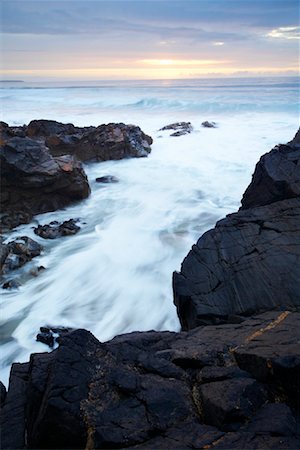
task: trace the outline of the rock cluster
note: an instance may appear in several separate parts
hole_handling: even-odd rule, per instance
[[[169,135],[175,137],[176,137],[191,133],[193,129],[193,128],[190,122],[177,122],[165,126],[158,131],[172,130],[176,130],[174,132]]]
[[[268,167],[267,174],[274,174],[274,183],[264,184],[264,177],[257,180],[257,169],[253,177],[253,189],[259,190],[277,183],[279,175],[294,189],[285,189],[284,199],[281,191],[272,190],[271,202],[245,208],[221,221],[201,238],[184,261],[181,273],[174,275],[174,297],[184,332],[138,332],[120,336],[107,343],[100,343],[89,331],[42,327],[39,340],[53,346],[58,333],[60,346],[51,353],[32,354],[29,363],[16,363],[12,366],[8,394],[1,385],[2,416],[2,447],[6,449],[166,449],[186,450],[191,448],[221,450],[285,449],[294,450],[299,448],[300,436],[299,418],[300,374],[299,335],[300,319],[299,232],[299,196],[294,196],[299,172],[275,167],[273,172],[268,165],[268,155],[264,155],[263,165]],[[298,143],[292,140],[288,150],[279,147],[269,154],[271,159],[291,168],[286,159],[299,168]],[[251,186],[245,198],[251,198]]]
[[[80,128],[70,124],[63,124],[55,121],[45,120],[33,120],[28,126],[16,127],[10,127],[4,122],[0,123],[1,138],[0,143],[1,185],[0,205],[1,209],[0,226],[5,231],[23,223],[28,223],[35,214],[52,211],[66,206],[73,202],[86,198],[91,191],[82,165],[78,160],[85,161],[95,160],[100,161],[130,157],[146,157],[151,150],[152,139],[142,132],[140,128],[133,125],[117,124],[100,125],[99,127],[88,127]]]
[[[70,219],[61,223],[57,221],[53,221],[48,224],[42,225],[38,225],[38,227],[34,228],[34,233],[39,236],[45,239],[54,239],[58,237],[67,236],[73,235],[80,231],[80,227],[77,224],[78,220]]]
[[[241,326],[237,324],[201,327],[189,332],[176,333],[164,332],[144,332],[120,336],[103,345],[88,331],[78,330],[62,335],[59,348],[50,353],[32,355],[29,363],[13,365],[10,380],[10,386],[2,412],[3,449],[47,449],[51,448],[94,449],[126,448],[137,449],[247,449],[296,449],[299,442],[299,430],[295,413],[296,397],[299,392],[299,361],[297,357],[297,334],[300,323],[300,314],[270,312],[249,319]]]
[[[218,222],[215,228],[204,234],[193,247],[183,262],[180,273],[173,273],[174,299],[183,329],[190,329],[202,324],[229,322],[233,320],[240,320],[256,312],[277,309],[300,309],[300,256],[299,252],[300,236],[300,151],[295,140],[287,145],[280,145],[262,157],[255,170],[252,181],[244,194],[240,211]]]
[[[40,255],[43,248],[42,246],[32,239],[26,236],[22,236],[6,244],[0,241],[0,253],[1,261],[0,274],[6,274],[13,270],[17,269],[21,267],[27,262],[31,260],[35,257]]]

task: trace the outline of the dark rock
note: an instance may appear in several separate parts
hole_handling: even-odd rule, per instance
[[[257,450],[295,450],[299,448],[299,438],[291,437],[281,437],[271,436],[270,434],[264,435],[246,432],[234,432],[226,434],[215,442],[213,446],[214,450]]]
[[[6,398],[7,393],[6,388],[2,382],[0,380],[0,407],[2,406]]]
[[[262,156],[256,166],[255,171],[250,184],[243,195],[241,209],[247,209],[268,204],[290,198],[300,197],[300,148],[293,144],[291,145],[280,145],[276,147],[270,152]],[[295,144],[299,138],[295,138]]]
[[[190,122],[176,122],[178,123],[173,123],[169,125],[165,126],[158,131],[173,130],[175,130],[175,132],[169,135],[176,137],[176,136],[180,136],[191,133],[193,129],[193,128]]]
[[[119,182],[119,179],[117,177],[109,175],[106,176],[98,177],[97,177],[95,181],[99,183],[115,183]]]
[[[7,229],[30,221],[34,214],[52,211],[87,197],[90,191],[86,176],[80,163],[70,156],[65,156],[53,158],[44,143],[27,138],[12,137],[1,146],[0,151],[2,183],[2,190],[6,193],[1,199],[2,216],[1,221],[3,229]]]
[[[270,434],[274,436],[297,436],[297,424],[290,407],[285,404],[281,403],[269,403],[271,404],[264,405],[245,427],[245,431],[261,434]]]
[[[292,141],[289,142],[288,145],[294,147],[299,148],[300,146],[300,127],[297,132]]]
[[[9,383],[9,387],[1,413],[1,448],[7,450],[17,450],[26,448],[26,412],[28,373],[29,367],[29,363],[23,364],[16,363],[12,365]]]
[[[68,154],[76,155],[82,161],[97,160],[95,161],[118,160],[123,158],[136,157],[146,157],[151,151],[152,138],[144,133],[139,127],[132,125],[126,125],[122,123],[115,124],[111,123],[106,125],[101,125],[96,128],[92,127],[85,129],[77,129],[75,134],[69,135],[65,135],[64,133],[52,135],[46,139],[46,143],[51,152],[54,156]]]
[[[58,237],[73,235],[77,233],[81,228],[75,223],[79,220],[70,219],[61,223],[54,221],[48,224],[42,226],[40,225],[36,228],[34,228],[34,233],[41,237],[45,239],[54,239]]]
[[[3,289],[18,289],[21,285],[21,284],[17,279],[13,279],[5,282],[2,286]]]
[[[209,128],[217,128],[217,126],[215,122],[214,122],[205,121],[201,123],[202,127]]]
[[[4,254],[6,254],[5,259],[3,256],[3,262],[1,265],[1,269],[0,273],[5,274],[11,271],[21,267],[27,262],[35,257],[40,255],[42,250],[43,250],[42,246],[35,241],[30,238],[26,236],[22,236],[12,241],[7,244],[2,244],[2,246],[5,245],[6,247]]]
[[[209,231],[202,236],[183,261],[180,273],[174,273],[173,283],[174,289],[174,299],[183,330],[210,323],[218,323],[227,322],[230,315],[248,315],[277,308],[300,309],[300,273],[299,254],[300,232],[299,228],[300,214],[300,198],[294,198],[266,206],[238,212],[218,222],[215,229]]]
[[[65,124],[52,120],[33,120],[28,124],[26,131],[27,136],[31,137],[47,137],[52,135],[61,134],[68,135],[73,134],[80,129],[73,126],[73,124]]]
[[[38,341],[47,345],[51,348],[54,347],[55,344],[60,342],[60,338],[65,335],[75,330],[73,328],[61,327],[52,327],[46,326],[44,327],[40,327],[40,333],[37,334],[36,339]]]
[[[204,234],[193,247],[183,262],[180,273],[174,273],[173,280],[174,300],[183,330],[210,323],[230,322],[233,317],[237,318],[264,311],[275,309],[289,309],[300,310],[300,269],[299,258],[300,232],[299,226],[300,218],[300,149],[295,145],[280,145],[269,153],[263,156],[256,167],[252,182],[245,192],[240,211],[218,222],[215,228]]]
[[[245,320],[242,324],[234,324],[202,327],[182,333],[160,332],[133,333],[116,337],[112,341],[101,344],[86,330],[71,331],[61,335],[59,347],[51,353],[31,355],[30,366],[18,365],[13,366],[9,392],[4,408],[5,414],[3,433],[7,436],[5,448],[24,448],[21,437],[27,436],[27,448],[37,449],[50,448],[130,448],[151,449],[226,448],[224,443],[230,443],[228,448],[252,448],[250,442],[257,448],[280,448],[281,442],[285,445],[295,443],[298,435],[295,425],[296,415],[285,403],[292,401],[296,394],[286,390],[280,399],[283,380],[278,378],[265,381],[265,386],[238,367],[235,358],[237,351],[251,349],[258,335],[262,337],[259,347],[274,341],[273,351],[284,352],[291,356],[296,355],[297,334],[295,330],[299,323],[300,314],[290,312],[283,320],[279,313],[271,312]],[[20,398],[15,396],[20,392],[12,383],[20,366],[25,368],[25,385]],[[41,333],[58,332],[64,328],[41,327]],[[280,336],[290,332],[290,337],[280,344]],[[281,413],[282,420],[277,433],[274,429]],[[274,427],[268,420],[267,415],[274,418]],[[268,399],[276,395],[276,405]],[[199,367],[188,362],[201,361]],[[16,399],[18,407],[16,411],[12,398]],[[178,366],[178,354],[182,359]]]
[[[265,388],[255,380],[250,378],[243,377],[241,378],[235,378],[228,380],[210,382],[200,385],[197,392],[201,406],[201,412],[205,423],[216,426],[223,431],[236,431],[244,423],[252,417],[257,411],[267,400],[267,394]]]
[[[46,269],[44,266],[41,266],[34,268],[30,270],[30,274],[35,277],[37,276]]]

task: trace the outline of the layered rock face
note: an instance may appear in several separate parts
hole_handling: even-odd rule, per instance
[[[298,132],[294,140],[287,145],[279,145],[269,153],[263,156],[257,165],[252,180],[243,197],[242,207],[238,213],[232,214],[217,223],[216,227],[204,234],[192,248],[182,264],[181,272],[173,275],[174,299],[183,329],[187,330],[200,325],[240,320],[245,316],[261,311],[286,308],[300,310],[300,153]]]
[[[35,214],[51,211],[64,207],[72,202],[86,198],[89,194],[90,190],[86,176],[81,164],[78,160],[85,161],[103,161],[112,159],[116,160],[128,157],[146,157],[151,150],[152,138],[142,132],[140,128],[132,125],[118,124],[112,124],[80,128],[70,124],[63,124],[55,121],[41,120],[34,120],[28,126],[16,127],[10,127],[4,122],[0,122],[1,142],[0,154],[1,162],[1,191],[0,204],[2,213],[1,220],[1,226],[5,230],[30,221]]]
[[[89,331],[79,330],[62,335],[59,348],[50,353],[32,355],[29,364],[14,364],[11,371],[10,386],[2,412],[2,444],[4,449],[78,449],[190,449],[296,449],[299,442],[299,430],[294,411],[297,393],[299,394],[299,358],[297,359],[297,333],[300,323],[300,315],[296,313],[277,313],[271,312],[248,319],[241,328],[239,324],[202,327],[192,331],[179,333],[161,332],[134,333],[118,337],[108,343],[100,344]]]

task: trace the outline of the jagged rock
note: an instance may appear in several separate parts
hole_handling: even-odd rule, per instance
[[[106,125],[101,125],[97,127],[91,127],[83,129],[77,128],[73,134],[68,133],[67,135],[63,132],[58,132],[46,138],[46,143],[49,148],[51,153],[56,156],[59,155],[70,154],[75,155],[82,161],[87,161],[94,160],[98,161],[115,160],[131,157],[146,157],[151,151],[152,138],[144,133],[139,127],[132,125],[126,125],[122,123],[111,123]]]
[[[190,122],[176,122],[178,123],[173,123],[165,126],[158,131],[173,130],[177,130],[173,133],[169,135],[175,137],[177,136],[180,136],[191,133],[193,129],[193,128]]]
[[[2,212],[1,223],[5,230],[30,221],[35,214],[56,210],[73,202],[88,197],[90,190],[87,179],[81,164],[71,156],[52,157],[44,143],[27,138],[13,137],[5,142],[0,149],[1,171],[2,180],[1,184],[3,195],[1,195],[1,208]]]
[[[226,448],[224,442],[232,442],[232,448],[239,448],[235,443],[244,444],[240,448],[252,449],[251,443],[280,448],[280,441],[287,445],[296,442],[299,432],[296,425],[297,416],[287,405],[296,395],[286,388],[283,380],[271,374],[264,384],[239,368],[235,355],[239,349],[246,350],[256,343],[256,335],[261,337],[259,348],[265,345],[269,352],[273,351],[273,359],[280,351],[296,357],[298,334],[294,332],[300,324],[300,314],[296,313],[281,315],[275,311],[247,319],[241,324],[200,327],[189,332],[174,333],[168,332],[153,332],[133,333],[117,337],[109,342],[101,344],[88,331],[80,330],[64,333],[60,339],[60,346],[51,353],[31,355],[30,364],[13,364],[9,391],[4,405],[2,417],[3,422],[2,431],[5,436],[5,448],[81,448],[124,448],[157,449],[174,448],[178,449],[199,448]],[[282,421],[275,436],[273,420],[278,421],[282,413]],[[42,333],[59,329],[49,327],[41,327]],[[280,340],[283,333],[290,333],[289,339]],[[294,383],[299,379],[294,373]]]
[[[74,329],[73,328],[61,327],[56,327],[46,326],[44,327],[40,327],[40,333],[37,334],[36,339],[39,342],[41,342],[47,345],[51,348],[57,343],[59,343],[62,336],[74,331]]]
[[[54,221],[49,224],[43,225],[38,225],[38,227],[34,228],[34,233],[41,237],[45,239],[54,239],[58,237],[73,235],[80,231],[80,227],[75,223],[79,220],[70,219],[61,223]]]
[[[296,146],[296,136],[294,145],[293,141],[290,145],[280,145],[276,147],[270,152],[262,156],[256,166],[252,180],[245,192],[242,199],[242,209],[247,209],[268,204],[289,198],[300,197],[300,148]]]
[[[117,177],[109,175],[106,176],[98,177],[97,177],[95,181],[98,183],[115,183],[119,182],[119,179]]]
[[[201,123],[202,127],[209,128],[217,128],[217,126],[215,122],[214,122],[205,121]]]
[[[280,146],[263,156],[257,166],[251,183],[243,196],[243,206],[238,213],[232,214],[217,223],[216,227],[203,235],[193,247],[182,263],[181,272],[173,275],[174,300],[183,330],[210,323],[230,322],[234,319],[263,311],[286,308],[300,310],[300,256],[299,252],[300,236],[300,150],[294,144],[290,146]],[[278,185],[282,187],[281,191],[276,190]]]
[[[0,273],[6,274],[13,270],[21,267],[27,262],[34,258],[34,257],[39,256],[43,248],[42,246],[32,239],[26,236],[22,236],[15,239],[7,244],[0,244],[6,249],[2,251],[5,256],[2,260],[1,268]]]

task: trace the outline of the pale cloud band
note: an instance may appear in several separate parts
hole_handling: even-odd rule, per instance
[[[266,36],[273,38],[278,38],[290,40],[299,40],[300,38],[300,27],[298,26],[289,26],[287,27],[281,27],[274,29],[268,33],[267,34]]]

